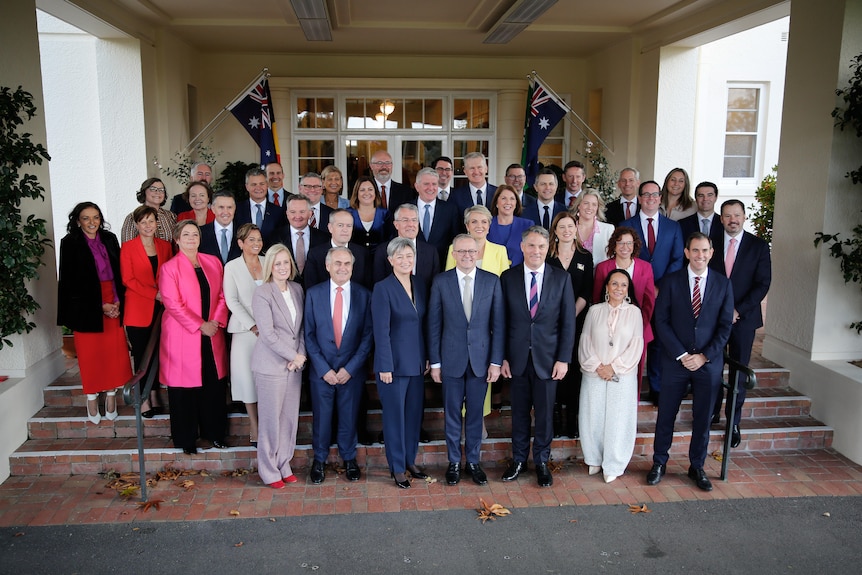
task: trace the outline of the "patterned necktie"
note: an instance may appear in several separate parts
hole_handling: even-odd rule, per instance
[[[476,205],[483,205],[482,189],[478,189],[476,193]]]
[[[304,232],[302,231],[297,232],[296,249],[295,258],[298,270],[300,274],[304,271],[304,267],[306,262],[305,243],[303,236],[304,236]]]
[[[542,220],[542,226],[547,230],[551,229],[550,228],[550,217],[549,206],[544,206],[544,214]]]
[[[577,199],[577,196],[573,195],[571,196],[570,197],[568,203],[568,209],[571,209],[574,205]]]
[[[223,228],[221,231],[222,233],[220,249],[221,249],[221,258],[223,263],[227,263],[228,256],[229,252],[229,245],[227,235],[227,229]]]
[[[340,348],[342,340],[343,305],[343,294],[342,296],[343,288],[341,287],[336,287],[336,292],[334,304],[333,317],[334,340],[337,348]]]
[[[471,318],[473,298],[471,287],[472,278],[469,276],[464,276],[464,286],[462,296],[462,302],[466,319],[469,322]]]
[[[256,208],[255,225],[259,228],[263,227],[262,226],[262,222],[263,218],[262,209],[260,204],[256,204]]]
[[[431,223],[430,210],[430,206],[431,205],[427,204],[423,207],[425,208],[423,219],[422,229],[425,240],[428,241],[430,235]]]
[[[631,203],[633,202],[627,201],[625,203],[625,213],[626,211],[625,219],[629,219],[632,217],[631,210]]]
[[[738,240],[735,238],[731,238],[729,244],[727,253],[725,259],[725,268],[727,277],[730,278],[735,260],[736,250],[736,244]]]
[[[312,208],[312,212],[310,221],[309,222],[310,227],[314,228],[318,228],[317,227],[316,208]]]
[[[278,192],[274,192],[273,197],[273,201],[274,205],[280,207],[279,196]]]
[[[700,283],[701,277],[696,275],[694,287],[692,295],[692,309],[695,320],[698,318],[701,308],[701,300]]]
[[[648,250],[651,256],[654,252],[656,239],[655,234],[655,230],[653,224],[653,218],[647,218],[648,224]]]
[[[532,279],[531,277],[530,292],[530,312],[531,318],[535,318],[538,310],[538,289],[536,277],[538,272],[534,271],[531,271]]]
[[[701,223],[701,230],[703,234],[708,235],[709,235],[710,229],[710,223],[711,223],[709,218],[702,218]]]
[[[384,209],[388,209],[388,203],[386,193],[386,185],[382,185],[381,188],[381,202],[382,206]]]

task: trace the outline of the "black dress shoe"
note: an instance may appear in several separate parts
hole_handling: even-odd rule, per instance
[[[741,442],[741,434],[740,429],[738,425],[734,425],[732,428],[731,437],[731,442],[730,447],[735,448],[739,446]]]
[[[393,473],[391,473],[391,476],[394,480],[397,487],[404,489],[410,488],[410,482],[404,474],[400,474],[404,479],[400,479]]]
[[[413,478],[421,480],[427,479],[429,476],[421,469],[415,465],[409,465],[405,468],[410,474]]]
[[[465,470],[471,476],[474,483],[478,485],[487,485],[487,477],[485,473],[482,469],[479,464],[475,463],[467,463]]]
[[[357,440],[359,444],[366,446],[371,446],[374,442],[371,434],[367,431],[360,431],[357,436]]]
[[[713,487],[710,480],[707,477],[703,469],[704,468],[696,468],[690,467],[688,471],[688,477],[694,480],[697,487],[705,491],[711,491]]]
[[[538,463],[535,467],[536,470],[537,482],[540,487],[550,487],[553,483],[553,479],[549,468],[547,463]]]
[[[711,424],[714,425],[720,423],[720,413],[714,413],[711,420]]]
[[[348,481],[354,482],[359,480],[361,477],[361,472],[359,467],[355,459],[351,460],[344,461],[345,469],[345,475]]]
[[[381,444],[384,444],[384,434],[382,430],[378,433],[377,441]]]
[[[461,463],[449,463],[445,476],[448,485],[455,485],[459,483],[461,478]]]
[[[188,455],[190,455],[197,454],[197,450],[196,447],[185,447],[187,448],[183,448],[183,452]]]
[[[423,428],[421,429],[420,430],[420,434],[419,439],[420,443],[428,443],[431,441],[430,434]]]
[[[507,468],[502,477],[502,481],[514,481],[519,477],[520,473],[526,469],[526,462],[514,462]]]
[[[579,429],[578,425],[573,426],[575,427],[569,427],[566,434],[571,438],[574,439],[578,439],[579,437]]]
[[[151,419],[153,418],[155,414],[155,410],[152,408],[145,411],[142,411],[141,414],[142,417],[147,419]]]
[[[650,390],[648,395],[648,399],[654,406],[658,406],[660,393],[657,391]]]
[[[216,449],[227,449],[227,446],[223,443],[221,441],[213,440],[212,443],[212,447]]]
[[[320,484],[324,481],[325,477],[324,462],[314,460],[309,473],[309,480],[314,484]]]
[[[654,463],[651,469],[647,474],[646,481],[648,485],[657,485],[661,480],[663,476],[666,472],[666,466],[662,464]]]

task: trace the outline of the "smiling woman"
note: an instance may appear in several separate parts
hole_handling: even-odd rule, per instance
[[[173,230],[178,218],[175,214],[163,208],[167,200],[167,192],[164,182],[158,178],[148,178],[142,184],[136,195],[138,202],[144,205],[151,206],[157,210],[156,222],[157,226],[156,237],[169,242],[173,240]],[[138,235],[132,212],[125,218],[121,231],[121,242],[125,243]]]

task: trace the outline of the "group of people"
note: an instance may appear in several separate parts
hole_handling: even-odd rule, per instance
[[[464,156],[465,186],[452,187],[453,161],[443,156],[418,172],[413,188],[392,180],[392,157],[381,149],[369,161],[371,175],[358,178],[348,200],[342,198],[343,177],[335,166],[301,176],[299,194],[283,189],[283,169],[277,162],[245,174],[249,199],[238,204],[231,192],[211,190],[211,166],[194,165],[188,187],[167,212],[165,183],[155,177],[144,181],[137,196],[142,205],[123,222],[122,247],[107,229],[99,207],[86,201],[73,209],[60,253],[59,323],[74,330],[90,421],[99,424],[98,392],[107,391],[105,418],[116,418],[116,389],[130,379],[129,343],[136,371],[159,312],[162,308],[159,379],[168,388],[173,442],[187,453],[196,453],[199,437],[213,447],[223,447],[227,426],[226,394],[245,405],[262,481],[277,489],[297,479],[290,466],[295,446],[303,373],[307,373],[313,415],[311,483],[322,483],[333,437],[349,481],[361,478],[355,444],[367,441],[365,384],[370,359],[382,407],[384,445],[392,479],[400,489],[428,476],[415,462],[423,424],[425,375],[442,386],[448,459],[447,484],[458,484],[464,471],[480,486],[488,481],[480,463],[485,414],[502,404],[502,379],[510,379],[513,461],[501,478],[513,482],[526,470],[531,445],[538,485],[551,486],[550,445],[556,435],[580,437],[586,464],[609,483],[624,473],[634,450],[641,373],[647,368],[651,398],[658,404],[654,465],[647,479],[653,485],[664,475],[677,410],[690,383],[695,404],[689,474],[702,489],[712,488],[703,472],[710,420],[719,415],[722,354],[728,341],[731,355],[747,363],[755,329],[763,324],[759,305],[769,287],[769,250],[765,243],[742,230],[745,207],[737,200],[726,201],[716,215],[717,186],[706,181],[696,186],[693,205],[687,173],[677,167],[661,186],[626,167],[619,176],[620,198],[606,206],[598,192],[583,188],[585,166],[574,161],[564,166],[562,191],[553,170],[539,170],[531,194],[525,192],[524,168],[514,163],[506,171],[506,185],[488,185],[486,157],[476,152]],[[141,408],[146,418],[162,410],[156,389]],[[733,441],[740,442],[738,409]]]

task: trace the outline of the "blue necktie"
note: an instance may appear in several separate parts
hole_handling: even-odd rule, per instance
[[[220,231],[222,231],[221,244],[220,249],[221,247],[221,258],[224,264],[226,263],[228,258],[229,249],[228,245],[227,230],[228,229],[224,228]]]
[[[261,206],[260,204],[256,204],[257,213],[256,214],[255,219],[255,223],[258,228],[261,228],[263,216]]]
[[[430,234],[431,225],[430,205],[426,203],[423,219],[422,230],[424,236],[427,242]]]
[[[530,312],[531,318],[535,318],[538,310],[538,289],[536,277],[538,272],[531,271],[530,298]]]
[[[482,190],[480,189],[478,190],[477,191],[477,198],[476,205],[483,205],[483,203]]]

